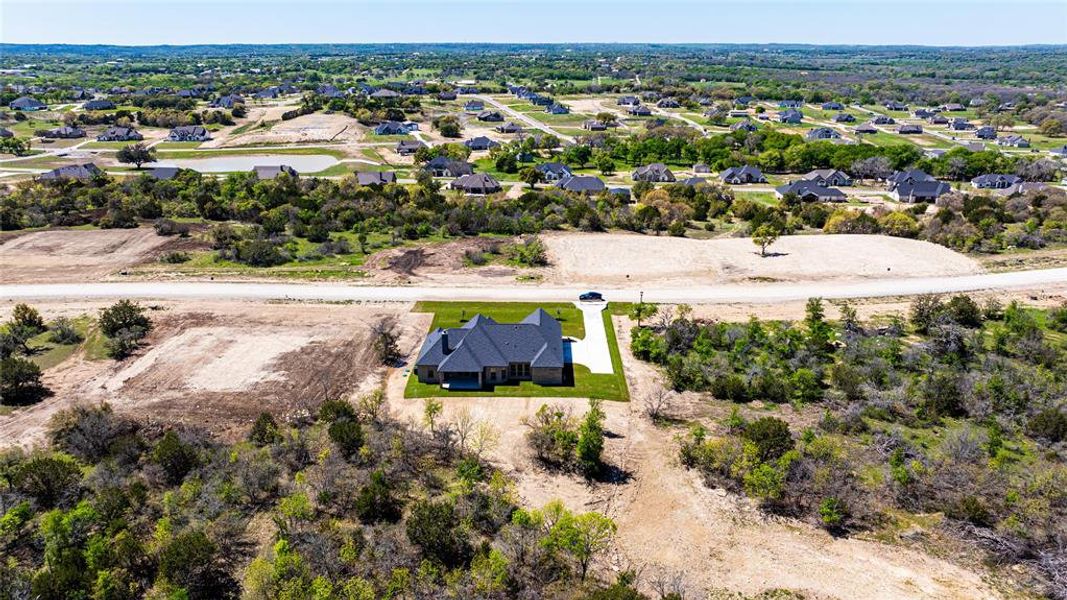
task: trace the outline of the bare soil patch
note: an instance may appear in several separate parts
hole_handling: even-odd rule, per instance
[[[488,252],[495,246],[499,246],[509,240],[479,238],[466,238],[420,246],[416,248],[403,247],[377,252],[366,261],[365,266],[372,277],[384,282],[405,283],[425,283],[458,284],[499,283],[502,279],[513,278],[520,270],[507,266],[489,264],[482,266],[467,265],[466,256],[467,251]]]
[[[907,239],[873,235],[819,235],[782,237],[770,248],[768,257],[761,257],[758,249],[749,238],[735,238],[703,240],[630,234],[557,234],[544,237],[553,266],[548,277],[560,282],[582,282],[602,284],[621,284],[632,281],[694,285],[721,282],[769,281],[851,280],[882,277],[913,277],[962,275],[982,272],[981,267],[970,258],[934,244]]]
[[[0,281],[7,283],[29,282],[42,283],[98,280],[129,267],[153,260],[169,249],[190,244],[190,240],[158,236],[151,227],[143,227],[135,229],[84,230],[50,230],[33,232],[4,238],[0,246]]]
[[[360,141],[364,138],[365,130],[355,119],[340,113],[327,114],[319,112],[301,116],[285,121],[281,121],[281,113],[295,108],[295,106],[272,107],[264,112],[259,119],[246,121],[253,123],[261,122],[269,124],[269,128],[261,128],[253,127],[240,134],[228,134],[205,144],[205,147],[230,147],[268,145],[320,143],[327,142],[339,143]]]
[[[229,440],[243,435],[260,412],[267,411],[282,419],[314,409],[325,397],[345,397],[377,387],[383,370],[370,347],[370,325],[383,318],[397,319],[404,344],[411,345],[421,340],[426,328],[409,323],[409,304],[345,305],[236,302],[186,302],[162,304],[150,313],[156,324],[143,349],[125,361],[91,360],[80,354],[45,372],[45,382],[56,394],[38,405],[22,408],[0,419],[0,441],[29,446],[43,441],[48,420],[55,412],[79,402],[108,402],[119,412],[161,423],[179,422],[199,426]],[[70,306],[36,305],[47,315],[69,313]],[[83,312],[95,312],[95,306],[82,308]]]

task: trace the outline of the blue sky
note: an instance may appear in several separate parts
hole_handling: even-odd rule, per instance
[[[7,43],[91,43],[130,45],[224,43],[523,42],[639,42],[978,45],[1067,44],[1067,0],[821,0],[435,0],[182,0],[0,0],[0,41]]]

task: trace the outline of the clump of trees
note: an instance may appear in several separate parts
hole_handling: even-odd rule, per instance
[[[542,464],[557,469],[578,471],[589,477],[596,477],[604,467],[602,460],[605,433],[604,428],[605,415],[601,407],[602,400],[590,400],[589,410],[578,420],[563,406],[546,404],[541,406],[532,418],[525,419],[524,424],[528,427],[527,440],[536,457]]]
[[[152,323],[150,319],[145,313],[145,309],[134,302],[123,299],[112,305],[101,310],[98,321],[99,327],[106,338],[106,348],[109,356],[119,359],[127,357],[139,347],[142,339],[152,330]]]

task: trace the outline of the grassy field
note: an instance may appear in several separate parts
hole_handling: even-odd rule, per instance
[[[498,385],[491,391],[464,391],[451,393],[434,384],[425,384],[418,381],[413,372],[409,375],[404,397],[415,398],[441,397],[453,394],[457,397],[585,397],[628,402],[629,396],[617,341],[611,322],[613,308],[609,305],[603,316],[613,368],[613,374],[594,374],[582,365],[570,365],[565,371],[563,386],[541,386],[528,381],[510,385]],[[459,327],[476,314],[482,314],[502,322],[517,322],[537,308],[542,308],[559,320],[565,336],[583,338],[585,333],[581,310],[569,303],[471,303],[449,302],[418,302],[412,312],[432,312],[434,316],[430,330],[440,327]]]
[[[91,360],[99,360],[107,358],[104,335],[96,328],[94,320],[88,316],[83,316],[72,320],[75,329],[83,338],[81,342],[70,344],[58,344],[51,341],[51,331],[46,331],[28,340],[27,345],[32,351],[30,359],[42,369],[46,370],[54,367],[65,361],[79,349],[83,349],[87,358]]]

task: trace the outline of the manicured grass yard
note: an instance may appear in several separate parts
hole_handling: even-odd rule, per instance
[[[498,385],[491,391],[464,391],[450,392],[435,384],[419,383],[412,370],[405,389],[405,398],[445,397],[452,395],[459,397],[585,397],[628,402],[629,396],[617,341],[611,322],[612,306],[602,313],[614,372],[610,374],[593,374],[583,365],[572,365],[573,369],[565,369],[564,386],[542,386],[526,381],[511,385]],[[501,322],[517,322],[537,308],[542,308],[560,321],[564,336],[582,338],[585,334],[582,313],[571,303],[477,303],[455,302],[418,302],[412,312],[433,312],[434,317],[430,330],[440,327],[460,327],[468,319],[479,313]]]

